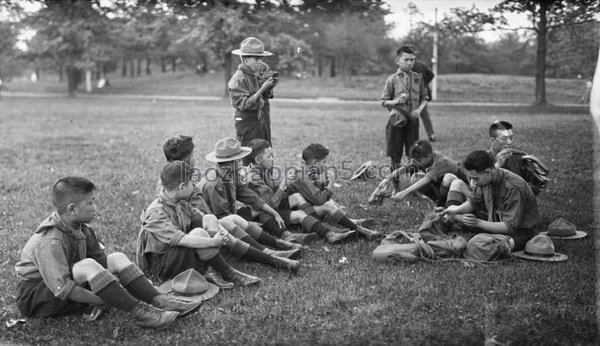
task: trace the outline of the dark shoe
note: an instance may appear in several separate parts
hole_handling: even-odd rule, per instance
[[[357,225],[357,229],[356,231],[361,235],[368,239],[366,240],[372,241],[382,236],[381,232],[371,230],[359,225]]]
[[[230,267],[222,273],[223,278],[228,281],[232,282],[238,286],[250,286],[259,284],[263,281],[260,278],[243,273],[231,267]]]
[[[303,244],[307,244],[316,241],[317,241],[321,238],[315,233],[302,233],[304,234],[296,233],[291,233],[290,235],[286,236],[283,237],[283,240],[293,243]]]
[[[285,250],[301,249],[302,248],[302,244],[298,244],[287,241],[283,239],[276,239],[276,244],[278,248]]]
[[[172,322],[179,316],[179,313],[175,311],[165,311],[143,302],[139,302],[129,313],[133,320],[133,323],[141,327],[148,328],[163,329],[169,327]]]
[[[300,249],[296,249],[280,251],[274,250],[267,248],[266,248],[261,251],[263,252],[274,257],[288,258],[293,259],[299,258],[301,254],[301,250]]]
[[[179,316],[184,316],[192,312],[201,306],[202,301],[188,300],[174,296],[170,296],[165,294],[159,294],[153,298],[152,303],[153,306],[166,311],[175,311],[179,312]]]
[[[352,230],[342,233],[337,233],[332,231],[328,231],[325,235],[325,237],[330,244],[337,244],[349,239],[349,237],[356,234],[356,231]]]
[[[367,218],[363,219],[349,219],[353,222],[358,225],[369,228],[375,226],[375,220],[372,218]]]
[[[225,281],[219,272],[218,272],[211,266],[209,266],[206,271],[204,275],[207,281],[208,281],[214,284],[223,289],[230,289],[234,287],[235,285],[231,282]]]
[[[278,257],[274,257],[274,263],[276,267],[285,269],[286,270],[294,274],[296,274],[300,268],[302,264],[298,261],[286,258]]]

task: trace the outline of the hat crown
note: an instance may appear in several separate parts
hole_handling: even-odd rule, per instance
[[[576,234],[576,227],[574,224],[563,218],[559,218],[550,224],[548,228],[548,235],[559,236],[571,236]]]
[[[242,152],[242,148],[240,142],[233,138],[228,137],[220,140],[215,144],[215,154],[217,158],[225,158],[232,157]]]
[[[533,255],[550,256],[555,253],[555,249],[554,245],[552,241],[549,236],[543,235],[537,235],[531,239],[526,243],[525,252]]]
[[[248,37],[244,39],[240,45],[240,51],[241,55],[262,55],[265,53],[264,48],[264,43],[259,39],[255,37]]]
[[[202,294],[208,290],[208,284],[205,278],[199,273],[193,269],[188,269],[174,277],[171,284],[171,288],[174,292],[185,295],[191,295]]]

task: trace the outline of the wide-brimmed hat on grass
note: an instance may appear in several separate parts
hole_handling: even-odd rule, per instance
[[[372,172],[375,167],[372,162],[373,161],[367,161],[367,162],[361,165],[353,174],[349,179],[350,180],[363,179],[361,178],[368,179],[373,179],[375,176],[374,172]]]
[[[220,140],[216,143],[214,151],[210,153],[205,156],[206,160],[216,163],[227,162],[236,160],[244,158],[252,152],[252,149],[247,147],[242,147],[239,141],[233,138],[228,137]]]
[[[587,233],[582,231],[578,231],[575,225],[567,220],[563,218],[559,218],[553,222],[548,226],[548,230],[540,233],[541,234],[546,235],[552,238],[561,239],[578,239],[586,237]]]
[[[157,288],[158,291],[165,294],[173,294],[183,296],[195,300],[205,301],[215,296],[219,291],[219,287],[207,281],[200,273],[193,269],[189,269],[177,275],[172,279],[165,282]]]
[[[259,39],[255,37],[248,37],[242,41],[239,49],[232,50],[232,54],[236,55],[245,56],[272,56],[273,53],[264,50],[264,43]]]
[[[405,112],[401,110],[396,108],[392,108],[390,111],[390,118],[392,126],[397,128],[401,128],[407,125],[408,121],[408,116]]]
[[[531,239],[526,243],[525,250],[517,251],[513,253],[513,256],[525,259],[539,261],[557,262],[564,261],[568,259],[567,255],[555,252],[554,244],[549,236],[538,234]]]

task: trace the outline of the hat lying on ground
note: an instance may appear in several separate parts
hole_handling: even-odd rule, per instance
[[[367,179],[371,179],[375,178],[376,174],[374,174],[373,170],[376,169],[372,162],[373,161],[367,161],[367,162],[361,165],[353,174],[349,179],[350,180],[363,179],[361,178]]]
[[[390,117],[392,126],[399,128],[405,127],[408,122],[408,116],[402,111],[396,108],[392,108],[390,111]]]
[[[273,53],[264,50],[264,43],[260,39],[253,37],[248,37],[242,41],[240,45],[240,49],[232,50],[232,54],[236,55],[245,56],[272,56]]]
[[[563,218],[559,218],[550,224],[547,231],[541,232],[538,234],[546,235],[552,238],[563,239],[578,239],[583,238],[587,236],[586,232],[576,230],[576,226],[574,224]]]
[[[216,143],[214,151],[210,153],[205,156],[206,160],[216,163],[233,161],[244,158],[252,152],[252,149],[247,147],[242,147],[239,141],[233,138],[228,137],[220,140]]]
[[[219,287],[211,283],[207,282],[205,278],[200,273],[193,269],[189,269],[177,275],[172,279],[165,282],[157,288],[158,291],[165,294],[170,293],[191,298],[189,299],[204,301],[214,297],[219,291]]]
[[[531,239],[526,243],[525,250],[517,251],[513,253],[513,256],[525,259],[532,260],[541,261],[558,262],[567,260],[568,256],[564,254],[556,253],[553,243],[549,236],[538,234]]]

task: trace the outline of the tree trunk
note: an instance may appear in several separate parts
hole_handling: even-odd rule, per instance
[[[59,77],[59,82],[63,82],[64,67],[61,63],[61,65],[59,65],[58,75]]]
[[[122,67],[121,74],[122,72],[122,77],[127,77],[127,60],[124,58],[123,58],[122,63]]]
[[[142,64],[142,60],[143,59],[139,58],[137,60],[137,65],[136,76],[139,77],[141,76]]]
[[[330,66],[330,76],[331,78],[335,78],[337,74],[336,71],[336,60],[333,56],[331,59]]]
[[[133,59],[129,60],[129,76],[130,78],[134,78],[135,76],[135,61],[136,60]]]
[[[68,94],[70,97],[74,97],[77,83],[76,80],[78,76],[77,76],[75,68],[71,66],[67,66],[66,69],[67,80],[68,88]]]
[[[171,57],[171,64],[172,68],[171,73],[175,73],[176,71],[176,57]]]
[[[160,59],[161,67],[161,72],[164,73],[166,72],[166,67],[165,58],[161,57]]]
[[[224,94],[224,98],[228,98],[228,89],[227,85],[232,76],[232,67],[233,63],[231,54],[227,53],[226,55],[225,53],[224,66],[224,73],[225,83]]]
[[[145,72],[147,76],[150,76],[151,74],[151,69],[150,64],[151,66],[151,60],[150,58],[146,58],[146,63]]]
[[[535,105],[547,105],[546,96],[545,80],[546,64],[546,55],[547,49],[546,45],[547,37],[547,14],[549,5],[546,1],[541,1],[539,11],[538,13],[539,17],[537,44],[536,61],[535,100]]]
[[[317,61],[317,75],[319,78],[322,77],[323,68],[322,64],[322,60],[319,58]]]

